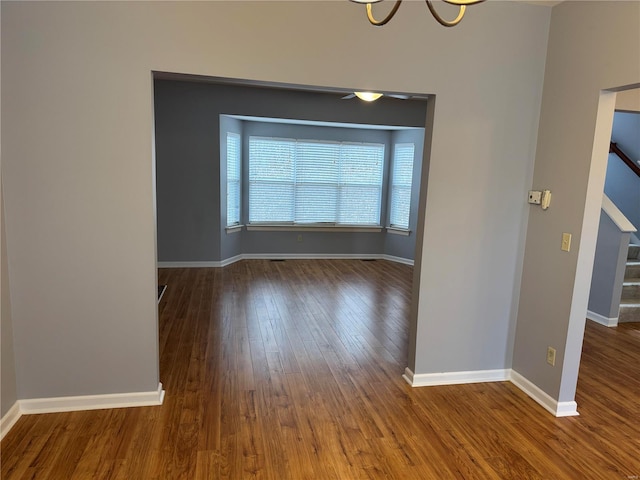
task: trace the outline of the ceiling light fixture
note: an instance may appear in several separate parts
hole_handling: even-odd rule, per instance
[[[354,92],[355,96],[362,100],[369,102],[375,101],[376,100],[383,96],[383,94],[381,93],[369,92]]]
[[[425,0],[430,11],[434,18],[442,25],[446,27],[451,27],[457,25],[462,19],[465,13],[467,6],[483,2],[484,0],[443,0],[444,2],[458,6],[459,10],[457,17],[450,21],[443,19],[436,11],[431,0]],[[389,14],[382,20],[376,20],[373,15],[372,10],[372,3],[377,3],[383,0],[351,0],[353,3],[366,4],[367,17],[370,23],[375,26],[382,26],[389,22],[393,17],[399,8],[403,0],[396,0],[396,1]]]

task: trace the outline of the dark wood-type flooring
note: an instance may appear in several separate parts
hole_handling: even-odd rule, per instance
[[[221,269],[168,269],[159,271],[159,282],[169,286],[160,304],[160,376],[167,393],[163,406],[23,416],[1,443],[2,479],[251,479],[530,479],[627,479],[640,477],[640,324],[629,324],[610,329],[588,322],[577,399],[581,416],[556,419],[509,382],[412,389],[401,377],[406,363],[412,267],[381,261],[243,261]]]

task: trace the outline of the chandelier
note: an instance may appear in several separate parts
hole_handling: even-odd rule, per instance
[[[436,11],[431,0],[425,0],[430,11],[434,18],[442,25],[446,27],[451,27],[457,25],[462,19],[465,13],[467,6],[482,2],[486,0],[443,0],[444,2],[458,6],[459,10],[457,17],[450,21],[443,19]],[[387,23],[391,20],[399,8],[403,0],[396,0],[395,4],[388,15],[381,20],[376,20],[373,15],[372,10],[372,3],[377,3],[383,0],[350,0],[355,3],[366,4],[366,8],[368,20],[372,25],[379,26],[385,25]]]

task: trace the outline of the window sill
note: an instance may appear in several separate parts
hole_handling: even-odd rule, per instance
[[[225,229],[227,234],[230,234],[240,232],[244,226],[245,225],[234,225],[230,226],[227,226]]]
[[[347,225],[343,226],[337,225],[322,225],[318,224],[302,225],[296,225],[288,224],[284,225],[280,224],[255,224],[253,225],[247,225],[246,228],[249,231],[282,231],[331,232],[346,232],[369,233],[380,233],[384,228],[380,226],[351,226]]]
[[[411,230],[398,228],[394,227],[387,227],[387,232],[391,234],[406,236],[410,236]]]

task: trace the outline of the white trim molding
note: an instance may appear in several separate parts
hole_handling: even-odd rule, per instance
[[[231,234],[240,232],[244,226],[245,225],[234,225],[225,227],[226,234]]]
[[[241,259],[250,260],[297,260],[336,259],[372,260],[383,258],[380,254],[323,254],[303,253],[299,254],[293,253],[258,253],[256,254],[243,254]]]
[[[310,232],[345,232],[374,233],[378,233],[382,231],[384,227],[375,225],[367,226],[350,225],[320,224],[249,224],[245,226],[247,231],[305,231]]]
[[[449,372],[422,374],[415,374],[407,367],[402,377],[413,387],[462,384],[491,382],[504,381],[509,380],[510,374],[510,369],[504,369],[471,371]]]
[[[390,255],[383,254],[381,258],[384,260],[390,261],[395,263],[406,264],[404,265],[414,266],[414,260]]]
[[[75,411],[132,407],[151,406],[161,405],[163,403],[165,392],[162,388],[162,384],[159,382],[157,391],[123,393],[115,394],[90,395],[29,399],[19,400],[20,410],[22,414],[28,414],[51,413]]]
[[[609,327],[614,327],[618,325],[618,317],[613,318],[609,318],[595,312],[587,310],[586,318],[599,324]]]
[[[7,412],[0,420],[0,441],[8,433],[18,420],[22,414],[20,407],[19,401],[16,401],[13,405]]]
[[[165,393],[160,382],[156,391],[113,394],[74,396],[30,399],[17,400],[11,408],[0,420],[0,440],[8,433],[22,415],[105,409],[150,406],[162,405]]]
[[[618,208],[609,198],[606,194],[603,194],[602,209],[616,225],[620,231],[625,233],[628,232],[632,233],[637,232],[636,228]]]
[[[553,398],[529,380],[515,371],[511,369],[510,381],[521,390],[552,414],[557,417],[575,416],[579,415],[577,408],[577,404],[575,401],[567,402],[559,402]]]
[[[219,268],[227,266],[245,258],[243,255],[237,255],[221,261],[187,261],[167,262],[161,261],[157,262],[157,267],[160,268]]]
[[[187,261],[183,262],[157,262],[157,267],[160,268],[219,268],[223,266],[222,262],[218,261]]]
[[[244,259],[243,255],[235,255],[237,256],[230,257],[219,262],[219,267],[223,267],[227,266]]]
[[[473,371],[449,372],[422,374],[415,374],[408,366],[402,376],[406,382],[413,387],[448,385],[477,383],[509,381],[548,411],[557,417],[575,416],[579,415],[576,402],[558,402],[537,386],[514,370],[510,369],[483,370]]]
[[[259,253],[255,254],[240,254],[221,261],[197,261],[175,262],[157,262],[157,268],[219,268],[227,266],[242,260],[286,260],[337,259],[376,260],[385,260],[412,266],[414,265],[414,260],[385,254],[311,254],[307,253],[303,254],[279,253]]]
[[[408,236],[411,234],[411,230],[394,227],[386,227],[387,234],[388,233],[397,235]]]

